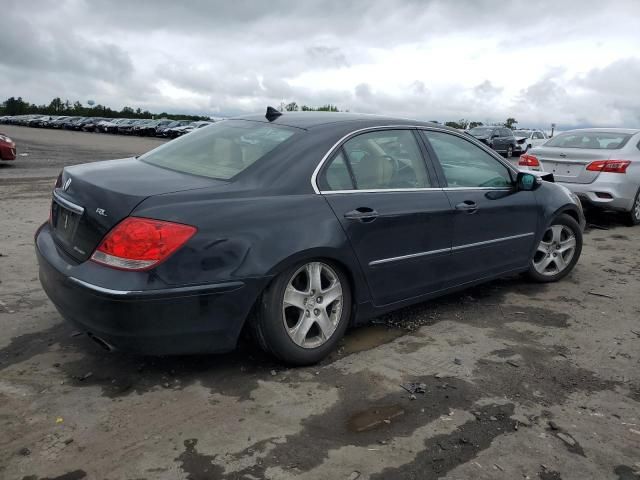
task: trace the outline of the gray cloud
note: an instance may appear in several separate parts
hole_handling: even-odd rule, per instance
[[[91,2],[87,0],[34,1],[8,0],[3,6],[3,27],[0,32],[0,98],[18,95],[38,103],[48,102],[53,96],[95,101],[117,107],[127,104],[148,109],[200,113],[235,114],[263,109],[265,105],[291,101],[312,105],[331,103],[356,111],[443,120],[465,118],[492,121],[514,116],[522,123],[544,125],[548,123],[634,125],[640,123],[637,87],[640,76],[640,44],[633,25],[640,14],[640,3],[635,0],[614,0],[605,11],[596,0],[542,1],[533,6],[525,0],[505,1],[382,0],[302,2],[291,0],[192,1],[186,4],[172,0]],[[516,29],[505,26],[504,18],[521,19]],[[616,30],[601,29],[615,18]]]
[[[504,89],[501,87],[494,86],[489,80],[485,80],[485,81],[478,85],[474,89],[474,93],[478,96],[487,98],[492,98],[500,94]]]

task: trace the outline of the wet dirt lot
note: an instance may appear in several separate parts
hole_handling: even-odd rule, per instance
[[[244,342],[233,355],[156,358],[107,353],[64,323],[40,288],[33,249],[33,232],[47,216],[53,182],[62,165],[139,154],[161,143],[157,140],[1,126],[17,142],[20,155],[15,163],[0,166],[0,478],[5,479],[378,479],[640,479],[640,227],[628,228],[612,215],[589,215],[589,221],[603,228],[588,228],[582,257],[574,273],[556,285],[534,285],[514,276],[376,319],[373,325],[351,330],[337,353],[317,367],[288,370]]]

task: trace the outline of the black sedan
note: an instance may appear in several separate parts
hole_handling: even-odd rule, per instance
[[[469,130],[469,134],[487,145],[496,151],[503,154],[506,158],[511,158],[515,152],[520,150],[512,130],[506,127],[484,126],[480,126]]]
[[[581,253],[584,219],[579,201],[566,189],[527,172],[520,172],[472,137],[436,124],[342,113],[278,113],[270,108],[266,116],[250,116],[218,122],[163,145],[139,157],[66,167],[54,188],[50,220],[40,227],[35,238],[41,284],[61,315],[105,348],[155,354],[221,352],[233,349],[243,328],[248,327],[263,348],[289,364],[310,364],[321,360],[335,347],[348,326],[386,312],[505,275],[524,272],[535,281],[552,282],[570,273]]]

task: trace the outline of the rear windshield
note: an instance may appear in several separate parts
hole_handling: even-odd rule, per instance
[[[554,137],[545,144],[545,147],[575,148],[594,149],[621,149],[632,135],[630,134],[610,132],[567,132]]]
[[[150,164],[185,173],[226,180],[238,174],[271,151],[294,134],[292,129],[258,122],[238,121],[221,121],[209,126],[195,130],[189,134],[167,143],[143,155],[140,159]]]

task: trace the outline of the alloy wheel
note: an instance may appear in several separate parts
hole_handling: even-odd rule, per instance
[[[292,276],[286,286],[282,303],[282,316],[285,328],[292,341],[297,345],[303,348],[316,348],[324,344],[333,334],[338,326],[342,314],[343,304],[343,295],[342,286],[337,273],[327,264],[320,262],[310,262],[299,268]]]
[[[571,262],[576,250],[576,238],[574,233],[568,226],[556,224],[549,227],[545,232],[538,246],[533,260],[533,264],[536,271],[542,275],[549,276],[557,275],[564,271]]]
[[[513,150],[512,146],[508,146],[507,151],[507,155],[506,153],[507,158],[511,158],[513,154]]]
[[[640,192],[636,197],[635,203],[633,209],[633,216],[634,214],[636,220],[640,220]]]

